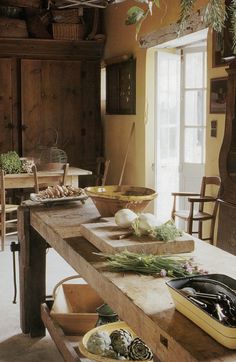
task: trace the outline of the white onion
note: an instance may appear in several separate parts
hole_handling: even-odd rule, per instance
[[[129,209],[122,209],[118,211],[117,211],[115,215],[115,221],[117,225],[121,227],[128,228],[130,227],[132,223],[137,217],[136,213]]]
[[[154,215],[150,213],[141,213],[138,218],[138,228],[141,233],[145,233],[154,228],[160,225],[160,223]]]

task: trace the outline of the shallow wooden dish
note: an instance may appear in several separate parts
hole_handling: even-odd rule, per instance
[[[87,342],[90,336],[95,332],[108,332],[108,334],[110,334],[115,330],[120,329],[124,329],[130,332],[133,337],[136,337],[136,335],[133,331],[125,322],[121,321],[117,322],[107,324],[94,328],[85,334],[82,340],[79,344],[79,349],[82,354],[86,357],[92,360],[100,362],[111,362],[118,361],[117,359],[113,359],[93,354],[88,351],[86,347],[87,346]],[[122,360],[122,361],[143,362],[145,362],[140,360],[138,361],[126,359]],[[148,360],[148,362],[152,362],[154,360]]]
[[[128,208],[136,212],[142,212],[145,208],[150,202],[152,200],[157,197],[157,193],[152,189],[144,187],[132,186],[126,186],[128,185],[120,186],[116,185],[107,186],[89,187],[85,188],[85,191],[88,196],[90,196],[95,205],[102,217],[114,216],[117,211],[124,208]]]

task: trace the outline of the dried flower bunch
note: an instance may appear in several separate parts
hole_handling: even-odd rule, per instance
[[[225,6],[225,1],[221,0],[208,0],[206,7],[206,13],[205,11],[204,21],[206,25],[212,27],[215,31],[220,32],[224,29],[226,19],[230,19],[231,27],[230,29],[233,34],[233,52],[236,53],[236,0],[228,0]],[[135,1],[144,5],[143,7],[137,6],[133,6],[127,11],[126,25],[136,24],[136,33],[137,35],[144,20],[150,15],[152,15],[153,6],[160,8],[160,0],[135,0]],[[186,25],[186,22],[191,14],[194,6],[197,0],[180,0],[179,34],[181,34]]]
[[[108,268],[112,271],[121,272],[135,272],[141,274],[152,275],[158,277],[183,277],[196,274],[207,274],[207,272],[198,268],[194,263],[192,258],[186,258],[179,256],[158,255],[148,254],[140,254],[127,251],[123,251],[123,252],[115,254],[97,254],[106,259]]]

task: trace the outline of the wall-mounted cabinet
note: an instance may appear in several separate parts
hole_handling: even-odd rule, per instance
[[[102,154],[102,130],[100,112],[100,61],[103,45],[96,42],[65,42],[45,40],[14,40],[7,42],[0,40],[0,118],[0,152],[5,152],[14,149],[23,156],[38,156],[41,146],[48,146],[47,129],[55,129],[58,133],[58,147],[65,150],[71,165],[94,170],[97,157]]]

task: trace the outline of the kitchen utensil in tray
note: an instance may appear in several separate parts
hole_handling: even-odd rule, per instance
[[[236,280],[228,276],[221,274],[210,274],[208,275],[196,276],[172,279],[166,283],[168,287],[175,304],[176,309],[188,318],[212,337],[221,344],[230,349],[236,349]]]

